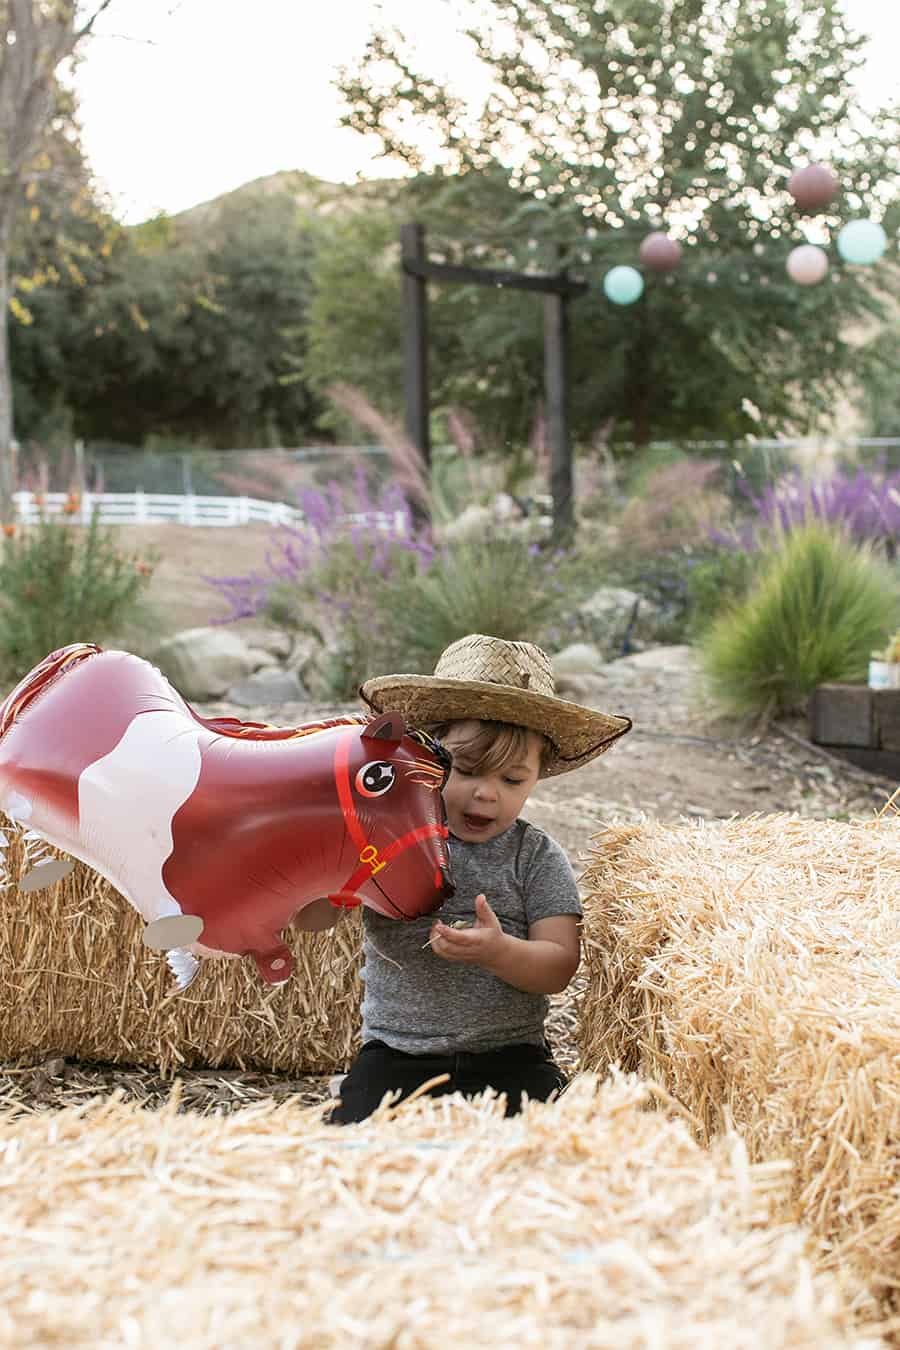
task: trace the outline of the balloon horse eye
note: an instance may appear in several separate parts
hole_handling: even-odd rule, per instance
[[[390,790],[395,781],[395,769],[391,763],[383,761],[376,761],[365,764],[357,773],[355,782],[357,790],[365,797],[371,798],[383,795]]]

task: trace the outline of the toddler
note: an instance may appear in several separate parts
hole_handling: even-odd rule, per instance
[[[332,1121],[349,1124],[366,1118],[389,1092],[405,1097],[434,1078],[444,1078],[428,1090],[473,1095],[489,1087],[505,1095],[507,1115],[518,1112],[523,1098],[546,1100],[564,1086],[564,1076],[553,1060],[544,1033],[549,994],[564,991],[579,965],[581,908],[575,876],[562,848],[543,830],[520,819],[520,813],[539,779],[580,768],[630,730],[631,720],[582,707],[556,697],[550,660],[538,646],[475,634],[450,645],[440,657],[433,676],[399,674],[370,679],[359,692],[374,712],[401,712],[409,725],[426,728],[442,741],[454,762],[444,793],[455,894],[434,917],[400,923],[364,908],[364,964],[363,1045],[342,1084]],[[322,926],[337,921],[340,912],[320,910]]]

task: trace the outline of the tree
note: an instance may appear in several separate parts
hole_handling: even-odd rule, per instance
[[[104,287],[85,296],[84,339],[71,354],[67,396],[80,435],[139,445],[150,434],[177,436],[217,448],[296,443],[312,430],[323,407],[307,386],[305,317],[310,293],[313,246],[310,228],[289,194],[242,199],[227,203],[198,229],[189,221],[152,222],[134,231],[115,255]]]
[[[347,125],[380,137],[384,153],[421,172],[423,143],[440,146],[435,184],[457,199],[463,194],[470,221],[503,211],[503,230],[493,247],[521,266],[553,271],[564,265],[597,282],[614,263],[637,263],[640,242],[652,230],[667,229],[685,245],[683,265],[669,278],[649,278],[643,300],[627,308],[609,304],[597,286],[573,307],[572,421],[580,438],[616,417],[621,436],[642,443],[654,436],[736,436],[751,431],[809,427],[826,411],[838,387],[849,385],[859,359],[841,334],[863,314],[884,314],[883,301],[868,272],[833,261],[830,279],[817,287],[799,288],[785,274],[786,253],[805,238],[802,219],[785,187],[794,168],[818,158],[833,163],[843,187],[839,198],[816,222],[833,230],[846,219],[873,211],[891,228],[899,221],[900,107],[866,116],[854,102],[851,74],[860,66],[863,40],[850,33],[835,0],[505,0],[484,0],[468,37],[492,77],[491,92],[478,110],[413,67],[401,33],[375,32],[358,64],[339,83],[349,105]],[[457,246],[446,229],[437,242],[453,261],[474,261],[472,237]],[[896,275],[887,263],[879,267],[879,288],[897,289]],[[490,297],[481,296],[482,336],[491,330]],[[749,403],[762,411],[762,426],[752,420]]]
[[[0,235],[0,524],[12,520],[13,467],[12,460],[13,415],[8,335],[9,293],[9,257],[16,217],[29,183],[35,181],[41,172],[35,162],[57,100],[56,72],[63,61],[72,56],[111,0],[95,0],[88,8],[73,0],[2,0],[0,7]]]
[[[140,445],[152,434],[215,447],[299,443],[313,430],[323,407],[306,382],[306,319],[314,245],[310,225],[290,194],[242,194],[204,211],[201,219],[160,217],[129,230],[117,229],[83,263],[85,285],[77,285],[66,275],[28,296],[33,323],[13,329],[13,355],[22,430],[38,430],[31,389],[49,392],[68,418],[73,433],[86,439]]]
[[[874,438],[900,438],[900,321],[895,320],[867,345],[866,355],[870,358],[861,374],[863,397],[862,404],[865,417],[864,435]],[[892,457],[895,465],[900,468],[900,452],[894,448]]]
[[[320,226],[312,279],[313,295],[309,310],[307,371],[312,386],[323,395],[338,380],[362,389],[384,413],[402,415],[402,318],[399,283],[399,229],[403,221],[415,218],[426,224],[430,256],[477,262],[496,254],[505,219],[516,201],[504,183],[494,183],[477,210],[472,208],[464,183],[425,174],[399,184],[380,184],[380,200],[364,213]],[[430,289],[429,320],[432,410],[438,416],[463,407],[475,418],[483,447],[523,443],[529,437],[542,391],[543,333],[540,297],[510,290],[494,292],[488,299],[474,287],[433,285]],[[326,426],[343,426],[344,418],[332,411],[323,420]]]
[[[18,214],[9,256],[9,350],[13,389],[14,434],[20,447],[31,441],[42,457],[49,451],[71,450],[74,431],[69,393],[84,373],[81,355],[92,335],[91,302],[108,285],[114,261],[121,253],[126,232],[114,222],[95,192],[82,148],[72,95],[62,87],[40,153],[40,176],[26,185],[22,210]]]

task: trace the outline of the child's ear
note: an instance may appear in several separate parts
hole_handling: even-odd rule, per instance
[[[393,712],[379,715],[365,726],[361,734],[362,739],[376,741],[383,747],[398,745],[402,739],[406,729],[405,720],[401,714]]]

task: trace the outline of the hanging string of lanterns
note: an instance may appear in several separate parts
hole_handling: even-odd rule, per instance
[[[868,266],[878,261],[887,249],[888,239],[882,225],[868,218],[859,218],[846,223],[836,237],[837,253],[846,264]],[[825,164],[812,164],[793,172],[788,183],[788,191],[799,209],[809,214],[829,205],[838,192],[839,184],[834,172]],[[789,278],[797,284],[807,286],[821,282],[829,271],[829,257],[821,246],[808,243],[796,246],[787,256],[786,267]],[[669,274],[678,267],[682,257],[682,247],[665,232],[655,231],[644,238],[639,251],[639,260],[646,271],[661,275]],[[623,306],[635,303],[643,293],[645,285],[641,271],[631,265],[616,265],[603,278],[603,291],[612,303]]]

